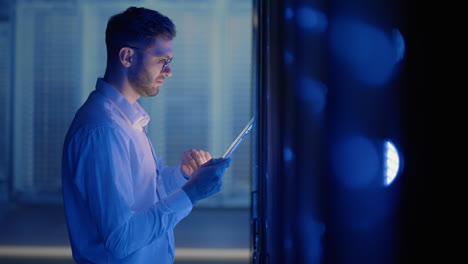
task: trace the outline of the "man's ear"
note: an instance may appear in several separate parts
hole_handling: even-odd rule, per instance
[[[122,47],[119,52],[119,60],[121,64],[125,67],[130,67],[134,59],[133,57],[134,55],[134,50],[130,48],[126,47]]]

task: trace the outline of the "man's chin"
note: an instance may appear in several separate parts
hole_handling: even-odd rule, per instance
[[[150,90],[152,91],[148,91],[148,89],[143,96],[146,97],[153,97],[157,95],[158,95],[159,91],[159,86],[157,87],[152,87],[154,88]]]
[[[157,96],[159,92],[159,87],[155,87],[157,88],[148,96],[152,97]]]

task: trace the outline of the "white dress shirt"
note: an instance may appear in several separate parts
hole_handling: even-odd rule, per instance
[[[132,105],[121,93],[99,77],[96,87],[87,100],[77,112],[66,136],[63,149],[62,172],[63,199],[70,241],[74,260],[78,263],[119,263],[166,264],[173,263],[175,250],[173,229],[178,222],[190,213],[193,204],[181,187],[186,181],[180,170],[180,166],[170,167],[164,166],[161,158],[157,156],[146,133],[149,116],[137,102]]]

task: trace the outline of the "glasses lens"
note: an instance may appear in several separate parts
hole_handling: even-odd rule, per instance
[[[163,70],[171,63],[172,59],[173,58],[168,58],[170,59],[165,59],[165,62],[162,69]]]

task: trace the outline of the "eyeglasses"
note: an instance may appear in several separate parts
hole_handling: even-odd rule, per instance
[[[161,72],[163,72],[166,67],[172,62],[173,57],[166,59],[161,59],[161,61],[164,61],[163,68],[162,66]],[[140,48],[131,46],[126,46],[133,49],[139,50],[150,55],[156,57],[160,57],[156,55],[155,55],[144,50]]]

